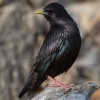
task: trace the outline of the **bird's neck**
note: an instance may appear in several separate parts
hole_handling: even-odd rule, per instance
[[[50,30],[55,30],[55,33],[58,32],[62,36],[61,33],[63,33],[63,36],[67,37],[66,36],[70,36],[70,35],[73,36],[73,35],[76,35],[79,34],[79,31],[78,28],[76,24],[74,21],[59,21],[60,22],[54,23],[51,26]],[[59,31],[59,32],[58,31]],[[68,34],[69,34],[69,35]]]
[[[58,19],[60,20],[50,20],[49,18],[49,22],[51,26],[64,26],[66,23],[66,21],[62,20]]]

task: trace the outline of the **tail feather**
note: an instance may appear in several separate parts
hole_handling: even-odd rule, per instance
[[[42,84],[45,79],[46,81],[46,78],[41,78],[43,79],[38,78],[40,79],[37,79],[37,81],[34,85],[33,88],[28,91],[28,96],[29,96],[38,89],[41,84]]]
[[[22,98],[25,93],[29,91],[25,88],[27,87],[23,88],[23,89],[20,93],[18,97],[21,98]]]
[[[20,98],[23,97],[24,94],[29,91],[29,86],[32,81],[32,76],[29,82],[29,78],[27,81],[24,87],[20,93],[18,97]]]
[[[19,98],[20,98],[27,92],[34,89],[34,85],[37,83],[35,82],[39,80],[37,80],[39,75],[38,74],[37,72],[32,71],[28,78],[24,87],[21,92],[20,91]]]
[[[32,70],[32,71],[29,76],[24,87],[20,93],[18,97],[20,98],[24,96],[23,95],[27,92],[28,92],[28,96],[29,95],[35,91],[36,91],[38,87],[42,84],[45,79],[46,81],[46,77],[42,77],[40,73],[37,72]]]

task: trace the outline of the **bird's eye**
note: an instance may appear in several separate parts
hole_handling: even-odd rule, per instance
[[[47,10],[48,13],[53,13],[55,11],[52,9]]]

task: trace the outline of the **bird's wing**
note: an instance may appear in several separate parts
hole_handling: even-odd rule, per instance
[[[48,41],[44,41],[44,42],[40,50],[36,59],[36,61],[34,65],[36,66],[37,71],[41,72],[41,75],[43,75],[50,65],[54,60],[59,52],[59,50],[61,46],[59,45],[62,45],[62,39],[61,38],[59,39],[55,38],[53,41],[52,38],[50,42],[50,40]]]
[[[47,36],[39,52],[37,58],[36,56],[36,60],[33,66],[33,68],[32,68],[29,76],[24,87],[19,95],[19,99],[20,98],[28,91],[31,92],[31,90],[36,90],[41,84],[44,80],[43,78],[42,80],[43,76],[48,68],[54,60],[56,58],[57,54],[58,53],[61,46],[60,46],[62,43],[62,39],[60,38],[59,40],[58,38],[52,39],[55,37],[47,38]]]

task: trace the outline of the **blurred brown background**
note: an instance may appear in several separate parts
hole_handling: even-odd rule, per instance
[[[58,80],[64,83],[70,83],[81,84],[85,83],[90,82],[100,83],[100,0],[0,0],[0,100],[19,100],[18,95],[22,88],[28,76],[30,68],[34,62],[34,60],[42,43],[44,39],[44,37],[49,28],[49,24],[48,23],[43,16],[37,15],[34,14],[34,11],[41,10],[47,4],[54,1],[59,2],[64,5],[67,10],[69,13],[75,20],[78,24],[81,33],[82,41],[82,45],[80,53],[77,60],[74,64],[72,68],[65,74],[58,76],[57,79]],[[100,91],[93,96],[92,100],[100,100],[100,96],[98,97],[100,93]],[[20,100],[28,100],[27,95]],[[47,81],[43,84],[46,84],[50,81]]]

